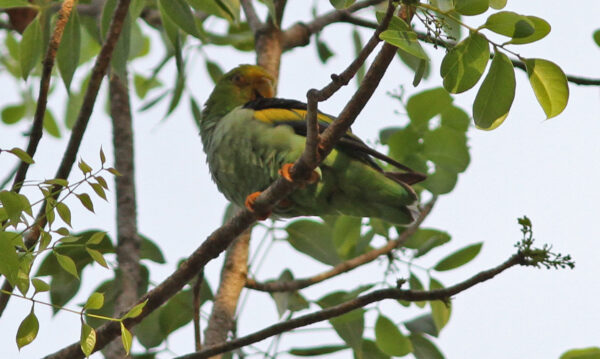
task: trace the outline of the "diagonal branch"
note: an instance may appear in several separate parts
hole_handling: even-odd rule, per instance
[[[256,13],[251,0],[241,0],[240,2],[247,20],[249,26],[253,33],[256,34],[263,24]]]
[[[288,281],[275,281],[262,283],[249,278],[246,284],[247,288],[268,292],[277,292],[296,291],[321,282],[371,262],[380,256],[388,253],[401,246],[415,233],[434,206],[436,198],[435,198],[425,205],[416,221],[409,227],[405,229],[397,239],[389,241],[383,246],[341,263],[328,270],[316,275],[307,278]]]
[[[45,58],[42,62],[43,66],[38,97],[34,119],[30,133],[30,140],[27,148],[27,152],[32,159],[43,134],[43,121],[46,110],[51,77],[58,48],[60,44],[64,30],[74,6],[75,0],[65,0],[62,4],[54,30],[46,52]],[[21,161],[12,185],[12,191],[19,192],[29,167],[28,163]]]
[[[243,337],[232,340],[226,343],[206,348],[200,352],[181,356],[176,359],[198,359],[207,358],[213,355],[230,351],[294,329],[336,317],[356,309],[364,307],[372,303],[388,299],[403,300],[412,302],[417,301],[445,300],[478,284],[491,279],[500,273],[516,265],[524,264],[526,260],[525,256],[519,252],[497,267],[481,272],[466,280],[450,287],[428,291],[412,290],[404,290],[397,288],[378,290],[343,303],[313,313],[275,324],[264,329]]]

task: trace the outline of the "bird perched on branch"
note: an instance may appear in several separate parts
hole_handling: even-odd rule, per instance
[[[256,197],[280,176],[292,181],[289,172],[293,162],[301,156],[305,147],[306,124],[305,120],[306,104],[298,101],[275,98],[275,79],[260,66],[242,65],[224,75],[216,85],[205,105],[200,126],[202,142],[212,176],[220,191],[235,204],[253,210],[253,203]],[[310,180],[278,204],[272,211],[279,217],[340,214],[362,217],[376,217],[395,224],[405,225],[414,221],[415,211],[412,205],[416,202],[417,196],[410,184],[423,180],[425,176],[411,170],[388,157],[370,148],[349,131],[342,138],[330,153],[315,170]],[[395,165],[405,172],[384,172],[373,158]],[[321,133],[334,119],[334,117],[319,113],[318,118]]]

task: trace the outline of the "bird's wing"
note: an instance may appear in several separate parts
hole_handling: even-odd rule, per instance
[[[306,136],[307,132],[305,117],[307,110],[307,105],[300,101],[277,98],[261,98],[248,102],[242,107],[254,110],[254,118],[264,123],[270,124],[274,126],[285,125],[290,126],[297,135]],[[393,173],[392,177],[408,183],[414,183],[419,182],[425,179],[425,175],[419,173],[391,158],[369,147],[359,138],[349,130],[339,141],[336,148],[382,172],[381,168],[372,158],[376,158],[392,165],[409,173]],[[319,133],[322,133],[336,118],[318,111],[317,117],[318,121]]]

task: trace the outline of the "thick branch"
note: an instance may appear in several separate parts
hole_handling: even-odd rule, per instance
[[[247,278],[247,271],[248,249],[251,232],[250,228],[235,239],[228,249],[221,275],[220,284],[214,299],[214,304],[205,333],[205,346],[210,346],[225,342],[227,338],[227,334],[232,330],[235,322],[235,314],[239,297]]]
[[[110,78],[110,109],[113,127],[113,138],[115,161],[115,167],[122,175],[115,177],[116,197],[117,244],[116,252],[118,264],[119,286],[119,294],[116,299],[114,313],[117,315],[136,303],[140,284],[140,239],[138,235],[134,161],[134,144],[132,118],[127,82],[127,78],[122,79],[113,73]],[[119,340],[115,340],[109,345],[107,358],[121,358],[126,356],[122,344]]]
[[[519,253],[510,257],[507,261],[496,267],[479,273],[472,277],[451,287],[428,291],[393,289],[378,290],[343,303],[323,310],[276,324],[254,333],[231,341],[224,344],[206,348],[200,352],[181,356],[176,359],[196,359],[207,358],[213,355],[230,351],[294,329],[336,317],[354,310],[385,299],[391,299],[409,301],[445,300],[478,284],[493,278],[498,274],[513,266],[524,263],[525,257]]]
[[[418,229],[433,207],[435,198],[424,207],[416,221],[402,233],[397,239],[389,241],[383,246],[341,263],[328,270],[316,275],[307,278],[288,281],[275,281],[264,283],[258,282],[252,279],[247,280],[246,287],[260,291],[271,292],[275,292],[296,291],[321,282],[371,262],[380,256],[389,253],[395,249],[401,247]]]
[[[46,52],[45,58],[42,62],[43,66],[37,103],[32,126],[30,133],[30,140],[27,148],[27,152],[32,159],[43,134],[43,120],[45,115],[48,97],[49,86],[57,51],[61,41],[64,30],[74,6],[74,0],[65,0],[62,4],[54,30]],[[19,192],[29,167],[28,163],[21,161],[13,182],[12,191]]]

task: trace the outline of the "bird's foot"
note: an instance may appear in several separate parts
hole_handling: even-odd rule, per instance
[[[245,202],[245,206],[248,210],[256,215],[258,220],[266,220],[271,214],[271,212],[264,214],[259,215],[256,211],[255,212],[254,205],[256,198],[263,192],[257,191],[247,196]]]
[[[278,172],[280,175],[288,181],[293,183],[295,182],[292,178],[290,172],[293,167],[293,163],[287,163],[282,166],[282,167]],[[313,170],[309,178],[300,185],[309,184],[313,184],[319,181],[320,177],[319,173],[317,171]]]

